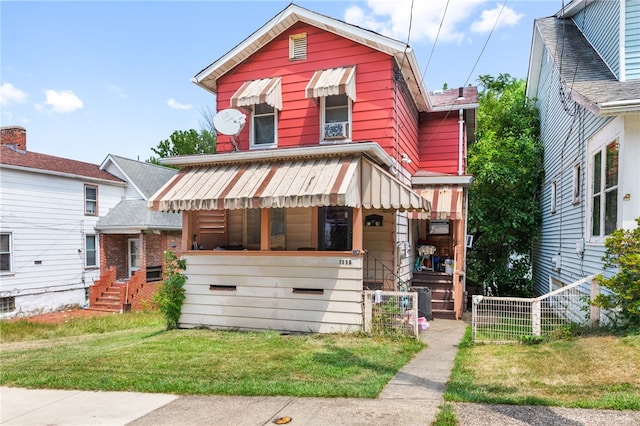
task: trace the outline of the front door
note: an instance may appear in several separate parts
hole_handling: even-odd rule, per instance
[[[131,277],[135,272],[139,270],[140,266],[140,238],[129,238],[128,241],[128,267],[129,277]]]

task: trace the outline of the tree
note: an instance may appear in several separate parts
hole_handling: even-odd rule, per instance
[[[467,271],[470,282],[483,288],[486,293],[490,291],[501,295],[524,296],[532,294],[531,261],[531,248],[539,230],[541,219],[540,194],[544,176],[543,168],[542,147],[539,137],[539,123],[538,112],[532,100],[525,98],[525,81],[512,78],[509,74],[501,74],[496,78],[484,74],[478,78],[481,84],[477,122],[476,142],[469,147],[468,172],[474,177],[469,193],[469,232],[474,235],[473,248],[469,250]]]
[[[613,276],[605,277],[602,273],[596,277],[596,282],[614,292],[610,294],[604,293],[599,294],[594,301],[595,305],[607,309],[615,310],[618,319],[624,326],[636,329],[640,328],[640,218],[636,218],[637,227],[632,230],[617,229],[605,241],[605,253],[602,259],[604,263],[604,268],[612,268],[617,271]]]
[[[216,135],[214,130],[202,129],[199,134],[194,128],[187,131],[174,131],[168,139],[161,141],[157,147],[151,149],[158,157],[152,157],[147,161],[154,164],[160,164],[159,159],[172,156],[211,153],[215,153],[216,149]]]

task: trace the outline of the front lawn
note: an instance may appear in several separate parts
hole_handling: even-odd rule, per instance
[[[74,325],[70,337],[64,337],[64,323],[47,340],[27,341],[23,338],[5,338],[21,334],[11,329],[19,326],[0,321],[2,340],[0,347],[0,385],[19,387],[171,393],[175,394],[272,395],[374,398],[402,366],[425,346],[417,340],[408,338],[375,338],[348,334],[326,335],[282,335],[276,332],[237,332],[200,329],[166,331],[155,316],[150,316],[147,325],[134,321],[132,328],[123,327],[120,317],[119,331],[104,331],[109,317],[75,320],[102,323],[100,327]],[[22,326],[37,334],[37,325]],[[95,329],[81,334],[77,329]],[[42,329],[49,330],[51,326],[42,325]]]
[[[640,410],[640,334],[621,336],[602,333],[581,336],[534,345],[515,344],[507,345],[474,345],[470,343],[470,328],[459,348],[453,371],[445,396],[447,401],[501,404],[559,406],[577,408]]]

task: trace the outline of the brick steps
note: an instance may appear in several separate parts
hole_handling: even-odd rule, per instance
[[[90,307],[90,309],[98,311],[111,312],[122,312],[123,306],[120,300],[121,289],[123,285],[114,283],[114,284],[106,288],[97,299]]]

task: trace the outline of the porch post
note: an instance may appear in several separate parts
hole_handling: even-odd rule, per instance
[[[182,253],[184,253],[191,248],[192,227],[190,226],[191,222],[190,218],[194,211],[182,211],[182,229],[181,240]]]
[[[352,250],[356,250],[363,251],[363,210],[362,206],[353,208],[352,231]]]
[[[266,251],[270,250],[271,244],[270,240],[271,232],[270,226],[271,224],[270,215],[272,210],[267,208],[261,208],[260,211],[260,217],[261,223],[260,230],[261,228],[260,243],[260,251]]]

